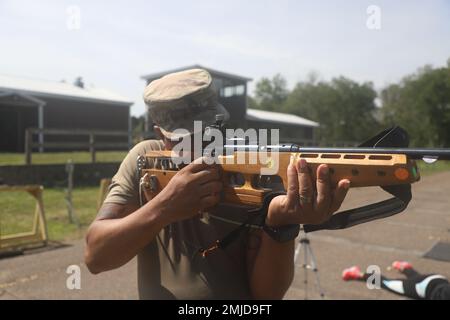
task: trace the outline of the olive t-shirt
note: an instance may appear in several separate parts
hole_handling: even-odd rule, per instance
[[[239,223],[246,220],[247,214],[243,209],[237,209],[230,210],[216,210],[212,213],[174,223],[161,230],[157,237],[146,246],[138,255],[138,279],[139,295],[141,299],[251,299],[248,281],[246,261],[247,241],[250,229],[240,235],[238,239],[225,248],[216,250],[204,258],[197,252],[201,248],[206,248],[239,226]],[[112,180],[105,203],[132,204],[139,205],[139,179],[136,160],[139,155],[143,155],[152,150],[163,150],[162,141],[148,140],[138,144],[131,150],[123,161],[118,171]]]

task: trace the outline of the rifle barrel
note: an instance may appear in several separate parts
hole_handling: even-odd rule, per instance
[[[450,160],[450,149],[440,148],[377,148],[379,147],[369,148],[365,147],[361,148],[356,147],[352,148],[343,148],[311,147],[302,147],[295,144],[286,144],[266,146],[261,146],[251,144],[253,145],[224,145],[225,150],[230,149],[236,151],[269,151],[287,152],[310,153],[339,153],[362,154],[402,154],[406,155],[411,159],[420,160],[424,158],[435,158],[439,160]]]
[[[436,158],[440,160],[450,160],[450,149],[440,149],[432,148],[434,149],[422,148],[357,148],[320,148],[308,147],[304,148],[300,147],[298,152],[307,153],[355,153],[388,154],[406,154],[409,158],[419,160],[425,157]]]

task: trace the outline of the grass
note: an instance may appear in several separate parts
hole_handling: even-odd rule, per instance
[[[73,198],[74,212],[80,223],[80,229],[74,224],[69,222],[65,198],[65,193],[64,189],[58,188],[49,188],[44,190],[44,205],[49,236],[50,240],[61,241],[76,239],[82,237],[87,227],[93,220],[96,214],[96,206],[99,189],[98,187],[85,187],[83,188],[75,188],[73,192]],[[32,226],[32,219],[35,206],[35,202],[33,197],[25,192],[0,192],[0,231],[3,235],[18,232],[30,231]],[[90,162],[89,153],[85,152],[76,152],[72,153],[55,153],[35,154],[33,163],[65,163],[70,157],[76,162]],[[422,176],[433,174],[445,171],[450,171],[450,161],[438,161],[432,164],[427,164],[422,161],[418,161],[419,170]],[[99,152],[97,155],[98,161],[121,161],[127,152]],[[23,154],[3,154],[0,154],[0,164],[23,164]]]
[[[423,161],[417,161],[418,168],[421,175],[424,176],[441,172],[446,171],[450,171],[450,161],[436,161],[435,163],[429,164],[428,164]]]
[[[90,152],[60,152],[32,153],[32,164],[57,164],[66,163],[70,158],[75,163],[87,163],[91,162]],[[127,151],[100,151],[96,153],[96,162],[121,162],[127,154]],[[25,164],[25,155],[22,153],[0,153],[0,165],[21,165]]]
[[[96,209],[99,187],[86,187],[84,188],[75,188],[73,192],[73,202],[74,212],[80,223],[80,228],[69,221],[65,199],[65,191],[62,189],[50,188],[52,189],[44,189],[44,205],[49,237],[50,240],[61,241],[75,239],[82,237],[86,229],[93,220],[96,214]],[[0,232],[4,235],[18,232],[31,231],[35,204],[34,198],[26,192],[15,192],[0,192],[0,199]]]
[[[44,204],[49,240],[60,241],[75,239],[82,237],[87,227],[93,220],[96,214],[97,199],[99,190],[99,187],[86,187],[82,188],[75,188],[73,192],[73,200],[74,212],[80,223],[80,229],[76,224],[70,223],[68,216],[65,198],[65,190],[61,188],[52,188],[44,189]],[[31,231],[35,206],[35,201],[33,197],[25,192],[14,191],[16,192],[0,192],[0,233],[3,235],[14,233]],[[91,161],[89,152],[54,152],[50,153],[33,153],[32,164],[56,164],[66,163],[70,158],[76,163],[88,163]],[[124,151],[102,151],[96,153],[97,162],[121,162],[128,152]],[[23,154],[19,153],[0,153],[0,165],[22,165],[25,163]]]

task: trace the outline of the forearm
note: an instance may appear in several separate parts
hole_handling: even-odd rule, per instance
[[[90,271],[94,273],[105,271],[119,267],[123,265],[133,258],[139,251],[155,238],[162,228],[170,223],[165,217],[163,211],[157,204],[150,202],[123,218],[98,220],[93,223],[89,229],[86,238],[87,246],[86,244],[85,261]]]
[[[282,299],[292,282],[294,274],[294,256],[295,244],[294,240],[284,243],[280,243],[272,239],[264,232],[261,233],[261,242],[250,275],[250,285],[253,297],[256,299]]]

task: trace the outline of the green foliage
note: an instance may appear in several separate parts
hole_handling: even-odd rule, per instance
[[[437,161],[431,164],[427,163],[423,161],[417,161],[418,168],[421,176],[425,176],[442,172],[449,172],[450,170],[450,161]]]
[[[145,130],[145,115],[142,115],[138,117],[132,116],[131,118],[131,122],[132,132],[133,142],[136,143],[142,140],[144,136]]]
[[[280,81],[281,76],[277,75],[271,81],[265,78],[257,83],[255,100],[258,104],[259,108],[271,111],[280,111],[295,114],[320,123],[320,127],[317,133],[321,143],[330,143],[336,141],[344,141],[357,142],[374,134],[380,127],[375,117],[376,108],[374,101],[376,94],[371,83],[360,84],[344,77],[336,78],[328,82],[323,81],[317,82],[317,77],[313,75],[305,82],[299,82],[291,92],[273,89],[277,87],[285,87],[287,83]],[[273,94],[274,91],[284,93],[277,95]],[[283,86],[278,85],[282,82]]]
[[[307,82],[298,83],[290,95],[285,105],[284,110],[290,113],[296,114],[320,123],[319,136],[322,143],[337,141],[359,141],[372,135],[380,128],[374,116],[376,109],[374,102],[376,95],[371,83],[359,84],[351,80],[344,77],[331,79],[331,82],[321,82],[315,83],[314,80]]]
[[[248,108],[256,109],[260,108],[258,104],[254,98],[252,96],[248,95],[247,98],[247,102]]]
[[[279,74],[276,74],[272,79],[264,78],[257,82],[255,90],[255,96],[253,106],[260,109],[271,111],[276,111],[285,102],[287,98],[289,93],[287,89],[287,84],[285,79]]]
[[[446,67],[433,69],[429,66],[422,67],[414,74],[407,76],[398,84],[391,85],[384,89],[381,94],[381,98],[383,103],[382,113],[386,124],[397,124],[403,127],[409,132],[412,145],[426,147],[450,147],[450,65]]]
[[[368,138],[382,129],[395,125],[400,125],[409,132],[411,139],[411,146],[432,147],[450,147],[450,59],[449,57],[446,67],[434,68],[428,65],[421,68],[415,73],[406,77],[399,83],[390,85],[383,89],[378,96],[371,82],[359,83],[342,76],[334,78],[330,81],[318,81],[317,75],[311,74],[306,81],[297,83],[292,91],[288,91],[285,80],[279,73],[271,79],[263,78],[256,84],[255,98],[249,97],[249,107],[272,111],[278,111],[290,113],[318,122],[321,126],[317,129],[316,136],[321,144],[327,144],[335,142],[358,142]],[[374,102],[378,97],[381,101],[382,107],[377,107]]]

